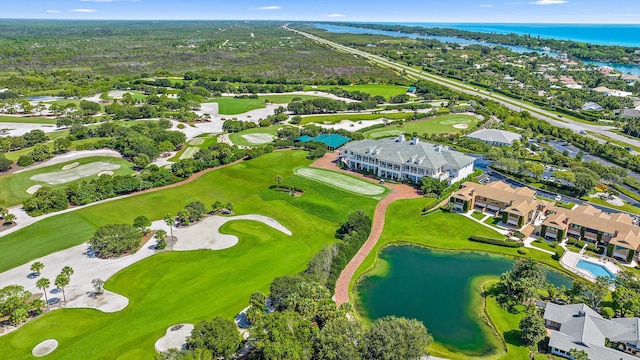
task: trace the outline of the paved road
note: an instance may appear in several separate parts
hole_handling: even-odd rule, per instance
[[[586,124],[571,120],[549,111],[535,106],[520,102],[506,96],[483,90],[479,90],[471,86],[465,85],[455,81],[409,67],[366,52],[348,47],[298,30],[292,29],[285,24],[283,28],[313,40],[331,47],[339,51],[350,53],[371,60],[379,65],[401,71],[413,77],[430,81],[464,93],[494,100],[511,109],[517,111],[527,110],[531,115],[537,118],[548,122],[555,126],[569,129],[577,133],[581,131],[589,131],[602,134],[625,143],[640,147],[640,140],[631,139],[611,131],[615,127]],[[606,141],[592,136],[588,136],[602,143]]]

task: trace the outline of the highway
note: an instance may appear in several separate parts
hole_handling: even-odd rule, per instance
[[[289,28],[287,23],[283,28],[290,31],[343,52],[350,53],[367,59],[381,66],[405,72],[405,74],[413,77],[430,81],[464,93],[493,100],[498,102],[510,109],[516,111],[527,111],[533,116],[537,118],[548,122],[555,126],[569,129],[576,133],[591,131],[625,143],[640,147],[640,140],[631,139],[611,131],[615,127],[586,124],[572,120],[536,106],[525,103],[521,103],[517,100],[502,95],[479,89],[436,75],[412,68],[408,66],[396,63],[377,55],[372,54],[333,42],[305,32]],[[606,142],[596,137],[586,135],[602,143]]]

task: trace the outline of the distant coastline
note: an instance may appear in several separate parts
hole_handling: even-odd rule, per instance
[[[467,31],[502,34],[514,33],[520,35],[528,34],[534,37],[539,36],[543,38],[574,41],[594,44],[640,47],[640,24],[545,24],[523,23],[431,23],[409,22],[367,22],[370,24],[387,25],[414,26],[428,28],[449,28]],[[356,24],[365,24],[365,22],[352,22]]]

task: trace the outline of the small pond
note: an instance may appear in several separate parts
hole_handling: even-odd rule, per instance
[[[492,342],[486,338],[490,332],[486,325],[478,320],[479,309],[469,309],[472,294],[471,283],[475,277],[490,275],[498,276],[512,267],[513,259],[501,256],[468,252],[459,253],[436,251],[416,246],[390,246],[381,251],[380,260],[387,271],[383,276],[371,276],[363,279],[358,286],[359,301],[357,307],[360,313],[372,319],[393,315],[417,319],[423,322],[436,341],[452,351],[475,355],[488,354],[494,351]],[[548,271],[547,276],[550,281],[557,286],[571,287],[571,278],[554,271]]]

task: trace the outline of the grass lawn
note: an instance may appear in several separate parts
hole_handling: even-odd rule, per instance
[[[564,250],[558,245],[552,246],[552,244],[546,241],[534,240],[532,243],[533,246],[543,249],[553,252],[559,251],[561,252]]]
[[[209,100],[206,102],[213,102],[218,103],[219,109],[219,114],[224,115],[235,115],[245,113],[252,110],[260,109],[265,107],[264,100],[262,99],[239,99],[228,97],[216,98],[218,99]]]
[[[56,124],[57,119],[38,117],[24,117],[4,116],[0,116],[0,123],[17,123],[40,124]],[[0,128],[7,127],[0,124]]]
[[[475,211],[470,215],[474,218],[478,220],[482,221],[486,215],[487,214],[482,213],[478,211]]]
[[[274,125],[274,126],[254,128],[235,133],[230,133],[229,138],[235,145],[242,146],[249,146],[247,147],[262,145],[267,144],[272,142],[273,138],[269,137],[269,135],[276,137],[279,129],[283,127],[282,125]],[[250,140],[256,141],[257,142],[248,141]],[[249,135],[245,138],[244,135]]]
[[[300,168],[295,170],[295,174],[313,180],[347,191],[362,195],[375,197],[381,199],[386,192],[386,188],[379,186],[367,181],[348,175],[336,172],[321,169],[311,168]]]
[[[416,133],[419,135],[425,134],[456,133],[462,130],[453,126],[460,124],[467,125],[469,129],[475,127],[479,120],[475,116],[454,114],[422,120],[407,122],[401,125],[392,125],[382,128],[370,130],[364,133],[366,137],[376,139],[395,136],[406,133],[412,134]]]
[[[329,86],[305,87],[305,91],[324,91],[333,88],[337,87],[351,92],[356,91],[367,93],[373,96],[381,95],[385,97],[388,101],[390,97],[405,94],[408,89],[408,86],[404,86],[381,84],[367,84],[365,85],[359,85],[337,86]]]
[[[374,120],[385,118],[395,120],[405,119],[408,117],[413,115],[413,112],[399,112],[395,113],[373,114],[374,113],[353,114],[347,114],[325,115],[315,115],[303,117],[301,124],[317,123],[324,124],[333,124],[341,122],[343,120],[349,120],[355,122],[359,121]]]
[[[77,162],[81,165],[99,161],[104,163],[117,164],[121,166],[119,169],[113,171],[115,175],[124,175],[131,174],[135,172],[132,168],[133,164],[123,159],[111,157],[88,157],[46,167],[4,176],[0,176],[0,198],[5,200],[5,206],[11,206],[16,205],[31,197],[26,191],[30,186],[37,185],[49,186],[55,188],[63,188],[71,184],[94,176],[88,177],[67,183],[58,185],[48,185],[47,183],[29,179],[34,175],[61,171],[62,167],[68,164]]]
[[[180,161],[183,154],[187,151],[193,152],[194,147],[197,147],[197,149],[205,149],[212,145],[212,144],[217,143],[217,138],[218,134],[202,134],[197,137],[193,139],[173,156],[173,157],[168,160],[175,162]],[[196,146],[195,143],[200,143]],[[194,154],[198,152],[195,150]]]
[[[220,251],[165,252],[148,258],[121,271],[108,281],[105,287],[129,298],[130,302],[126,309],[110,314],[84,309],[70,309],[55,311],[27,324],[20,329],[0,338],[0,353],[7,358],[29,358],[32,347],[45,339],[56,338],[61,346],[47,358],[56,359],[82,358],[101,359],[136,358],[153,360],[155,341],[164,335],[167,327],[184,322],[193,323],[216,316],[231,318],[247,305],[250,293],[260,290],[267,293],[269,284],[275,277],[302,271],[310,258],[326,244],[335,241],[333,237],[339,221],[344,221],[350,212],[363,208],[370,215],[378,201],[338,190],[320,183],[292,176],[294,169],[308,165],[307,152],[287,151],[268,154],[256,159],[205,174],[197,180],[183,186],[98,205],[47,219],[0,239],[0,269],[4,270],[42,255],[86,241],[99,225],[115,222],[131,222],[137,215],[145,215],[151,219],[159,219],[169,212],[175,213],[190,201],[199,200],[208,205],[217,200],[234,203],[234,211],[238,214],[257,213],[273,217],[293,232],[291,238],[259,222],[237,221],[225,224],[220,231],[236,235],[241,239],[237,246]],[[288,199],[263,199],[260,192],[267,192],[277,174],[289,181],[300,181],[305,195]],[[124,216],[122,209],[129,209]]]
[[[598,197],[583,197],[582,199],[589,202],[599,205],[605,206],[615,210],[618,210],[627,212],[640,215],[640,208],[629,204],[625,201],[623,206],[617,206],[613,205],[602,199]]]

